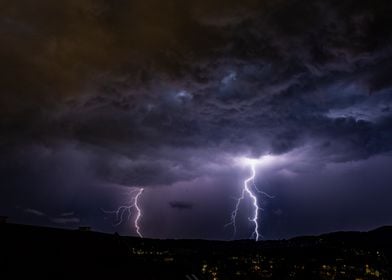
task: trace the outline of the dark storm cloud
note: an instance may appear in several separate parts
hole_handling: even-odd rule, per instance
[[[9,197],[7,204],[24,203],[24,207],[37,207],[44,204],[53,214],[74,209],[69,203],[76,194],[91,205],[102,203],[109,191],[97,187],[104,185],[160,187],[191,181],[204,176],[219,177],[231,171],[232,158],[245,155],[255,157],[265,154],[283,155],[307,146],[316,147],[318,158],[312,157],[316,166],[326,166],[330,163],[364,160],[392,150],[392,85],[389,77],[392,66],[391,33],[391,4],[387,1],[281,1],[219,1],[108,1],[104,0],[38,1],[28,0],[21,3],[9,1],[0,4],[0,34],[3,39],[0,49],[1,70],[0,81],[0,148],[5,160],[1,163],[2,197]],[[62,201],[55,207],[47,202],[52,195],[54,200]],[[20,197],[23,192],[32,196]]]
[[[175,209],[184,210],[189,210],[193,208],[193,204],[188,202],[180,201],[173,201],[169,202],[170,207]]]
[[[18,133],[19,129],[31,124],[34,136],[70,137],[89,142],[106,137],[105,146],[114,139],[132,144],[136,141],[203,146],[228,141],[239,141],[243,130],[266,131],[273,146],[272,151],[286,151],[299,143],[304,132],[291,128],[274,129],[280,122],[288,121],[294,126],[303,121],[311,121],[312,107],[317,114],[337,104],[316,105],[320,102],[313,92],[323,90],[332,83],[357,83],[371,93],[389,86],[384,82],[389,65],[389,31],[381,29],[390,20],[385,9],[363,1],[340,4],[333,2],[265,2],[249,1],[240,4],[234,1],[222,5],[217,2],[203,1],[185,4],[174,0],[170,5],[153,1],[124,1],[114,4],[104,1],[67,1],[54,4],[48,1],[38,3],[29,0],[22,8],[12,2],[4,6],[2,29],[8,39],[1,52],[8,57],[9,65],[2,79],[6,87],[3,105],[9,110],[23,111],[19,117],[14,117],[5,123]],[[28,124],[18,122],[27,114],[33,118]],[[282,142],[282,138],[294,138],[293,143]],[[16,96],[26,98],[23,103],[14,100]],[[299,108],[309,106],[309,112],[301,112]],[[221,128],[222,122],[235,128]],[[80,110],[69,110],[75,106]]]
[[[31,214],[38,216],[46,216],[44,213],[38,210],[34,209],[27,208],[26,210],[25,208],[25,212]]]
[[[271,175],[270,181],[278,195],[270,201],[270,209],[277,209],[264,214],[265,223],[270,226],[265,227],[265,234],[282,238],[306,234],[316,234],[328,231],[345,230],[368,230],[383,224],[390,224],[392,220],[390,215],[391,207],[388,199],[390,195],[390,188],[389,184],[391,176],[389,169],[392,160],[390,156],[377,156],[365,161],[350,162],[330,164],[320,172],[316,171],[309,173],[304,176],[296,176],[286,177]]]

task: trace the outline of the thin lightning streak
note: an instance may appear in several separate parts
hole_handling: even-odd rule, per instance
[[[256,191],[261,194],[262,194],[268,198],[272,199],[275,198],[275,197],[259,189],[255,183],[254,182],[253,180],[253,186]]]
[[[251,164],[252,176],[245,180],[244,185],[244,189],[246,192],[251,198],[253,202],[254,209],[254,213],[253,218],[250,219],[250,221],[252,221],[254,223],[255,227],[253,234],[255,235],[255,240],[258,241],[260,235],[258,229],[258,214],[259,210],[257,198],[252,192],[249,187],[248,184],[250,181],[254,182],[255,174],[256,176],[255,168],[254,164]]]
[[[233,226],[233,237],[235,236],[237,231],[236,220],[240,205],[242,200],[243,200],[247,194],[252,201],[253,209],[254,209],[252,218],[248,218],[254,225],[254,230],[251,236],[254,237],[257,242],[261,235],[259,232],[258,220],[259,218],[259,211],[264,209],[258,206],[258,202],[257,197],[253,192],[251,186],[259,193],[260,193],[270,198],[274,197],[258,189],[254,181],[256,174],[255,165],[254,161],[250,163],[251,172],[251,176],[244,180],[243,188],[240,196],[237,200],[235,207],[231,215],[231,221],[224,226],[229,226],[229,225]]]
[[[236,218],[239,208],[241,201],[244,199],[245,195],[245,189],[243,189],[241,193],[241,195],[237,200],[235,207],[231,215],[231,219],[229,223],[226,224],[225,227],[230,225],[233,226],[233,238],[234,238],[237,232],[236,222]]]
[[[139,221],[142,215],[141,210],[138,204],[139,200],[139,199],[141,195],[144,190],[145,189],[141,188],[135,197],[134,201],[134,205],[137,211],[137,215],[134,221],[134,225],[137,233],[139,236],[139,237],[143,237],[140,231]]]
[[[144,188],[139,188],[139,189],[131,191],[131,194],[137,193],[136,195],[132,197],[131,201],[131,205],[126,205],[120,206],[114,211],[108,211],[101,209],[104,213],[109,214],[114,214],[117,222],[113,226],[117,226],[125,222],[125,220],[129,220],[131,218],[132,214],[132,208],[136,208],[136,216],[134,220],[134,226],[135,230],[139,237],[144,237],[141,233],[141,228],[139,223],[140,219],[142,216],[142,211],[139,204],[140,197],[142,194],[144,190]],[[124,217],[125,215],[126,219]]]

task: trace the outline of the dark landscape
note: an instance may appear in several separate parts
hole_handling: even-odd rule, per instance
[[[359,279],[365,280],[376,279],[392,279],[392,226],[386,226],[367,232],[339,232],[313,236],[298,237],[287,240],[265,241],[256,242],[251,240],[223,241],[191,240],[168,240],[146,239],[94,232],[86,228],[69,230],[14,224],[0,224],[1,243],[0,248],[2,274],[9,275],[5,279],[104,279],[212,279]]]

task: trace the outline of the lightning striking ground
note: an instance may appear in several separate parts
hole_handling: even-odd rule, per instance
[[[258,218],[259,220],[259,211],[263,209],[259,205],[257,196],[254,194],[253,189],[257,192],[262,194],[270,198],[273,197],[264,192],[259,190],[256,185],[254,181],[256,176],[255,161],[250,161],[251,176],[244,180],[241,196],[238,198],[234,209],[231,215],[231,220],[226,226],[233,225],[233,236],[235,236],[237,231],[236,220],[240,205],[242,200],[247,196],[251,199],[253,207],[253,216],[249,219],[254,225],[254,230],[252,233],[251,237],[258,241],[261,235],[259,231]]]
[[[139,221],[142,215],[141,210],[141,209],[138,204],[139,200],[139,199],[141,195],[144,190],[145,189],[141,188],[135,197],[134,201],[134,205],[137,211],[137,213],[136,217],[134,221],[134,226],[139,237],[143,237],[140,231]]]
[[[133,196],[131,200],[132,203],[129,205],[123,205],[118,207],[117,210],[113,211],[107,211],[102,209],[103,212],[107,214],[114,214],[116,218],[116,222],[113,226],[117,226],[125,222],[125,220],[130,220],[132,215],[132,208],[136,209],[136,214],[135,218],[133,222],[135,230],[138,236],[142,238],[143,236],[141,233],[141,228],[139,223],[142,216],[142,211],[140,207],[139,202],[141,196],[144,190],[144,188],[141,188],[131,191],[131,194],[137,193]]]

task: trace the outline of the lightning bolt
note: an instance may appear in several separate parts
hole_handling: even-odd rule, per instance
[[[140,207],[139,202],[141,196],[144,190],[144,188],[139,188],[134,190],[133,190],[129,193],[132,195],[136,193],[136,195],[132,196],[130,205],[123,205],[118,207],[117,210],[113,211],[108,211],[101,209],[104,213],[109,214],[114,214],[116,218],[116,223],[114,223],[114,226],[117,226],[123,223],[127,220],[130,220],[132,215],[132,208],[136,209],[136,214],[135,218],[133,222],[135,230],[138,236],[142,238],[143,236],[141,233],[141,228],[139,223],[142,216],[142,211]]]
[[[256,241],[258,241],[261,235],[259,231],[258,218],[259,220],[259,211],[264,209],[259,206],[258,199],[253,190],[264,195],[270,198],[274,197],[258,189],[254,181],[256,175],[255,162],[249,162],[251,172],[251,176],[244,180],[242,191],[240,197],[236,199],[235,207],[231,215],[231,221],[224,226],[233,226],[233,237],[235,236],[237,231],[236,220],[240,205],[242,200],[247,196],[251,199],[253,208],[253,216],[248,220],[254,224],[254,230],[252,233],[251,238],[255,238]]]
[[[144,190],[145,189],[141,188],[135,197],[134,201],[134,205],[136,209],[137,213],[136,217],[134,221],[134,226],[136,230],[136,232],[141,238],[143,237],[140,231],[139,221],[142,215],[141,210],[141,209],[138,204],[139,200],[140,197]]]

